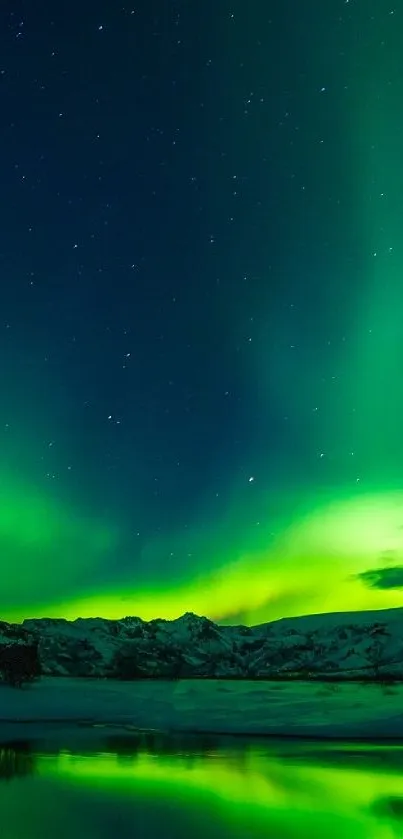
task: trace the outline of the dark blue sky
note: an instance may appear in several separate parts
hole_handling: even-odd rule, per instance
[[[293,515],[294,494],[361,480],[368,462],[369,443],[357,464],[349,459],[359,431],[345,418],[352,407],[350,386],[333,386],[346,366],[345,343],[356,334],[367,266],[373,250],[361,210],[368,205],[364,171],[376,131],[376,115],[368,129],[366,117],[391,87],[398,96],[401,25],[378,0],[366,4],[336,0],[257,2],[139,2],[133,7],[110,2],[31,3],[5,0],[0,9],[0,355],[1,359],[0,448],[5,475],[80,517],[95,517],[120,532],[115,547],[103,560],[94,585],[123,574],[132,581],[210,568],[256,544],[256,526],[266,519],[259,550],[278,517]],[[390,57],[373,74],[382,51]],[[92,574],[81,559],[83,580]],[[378,215],[373,229],[383,228]]]

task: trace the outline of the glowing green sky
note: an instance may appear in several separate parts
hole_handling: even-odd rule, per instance
[[[399,589],[369,585],[365,574],[382,566],[387,571],[403,563],[402,492],[347,495],[344,499],[324,499],[316,509],[314,500],[273,539],[264,527],[259,530],[259,540],[265,530],[268,545],[237,556],[235,546],[218,547],[219,553],[212,557],[211,570],[200,568],[192,576],[154,581],[142,586],[124,579],[121,585],[95,587],[90,580],[102,575],[114,549],[119,548],[119,538],[114,530],[94,521],[87,521],[44,498],[39,499],[25,488],[15,489],[10,483],[7,488],[7,501],[3,494],[0,535],[5,551],[11,560],[2,580],[4,618],[17,620],[30,615],[64,616],[69,618],[98,615],[115,618],[128,614],[138,614],[146,619],[158,616],[173,618],[188,610],[219,620],[241,619],[251,623],[283,616],[315,612],[384,607],[401,605],[402,599]],[[7,606],[18,600],[18,607]]]
[[[313,21],[279,8],[269,22],[261,10],[241,9],[209,25],[197,15],[161,23],[165,44],[149,43],[150,11],[140,13],[133,32],[115,10],[108,28],[75,4],[70,16],[93,35],[82,45],[62,10],[51,32],[45,19],[40,28],[50,56],[57,40],[65,62],[41,64],[32,41],[12,37],[6,42],[8,100],[19,103],[18,116],[7,110],[1,159],[8,161],[3,178],[4,206],[19,208],[4,218],[4,259],[10,276],[0,289],[0,387],[0,617],[17,620],[34,616],[175,617],[189,610],[222,621],[258,622],[288,615],[403,605],[403,154],[403,30],[399,11],[375,0],[366,4],[320,5]],[[32,77],[44,81],[40,101],[32,97]],[[135,53],[139,66],[129,72],[126,60]]]

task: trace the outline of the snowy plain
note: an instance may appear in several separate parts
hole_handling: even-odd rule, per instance
[[[21,690],[0,685],[0,739],[30,738],[51,731],[55,734],[67,728],[100,734],[100,728],[123,732],[141,729],[169,732],[207,733],[241,735],[351,739],[403,739],[403,685],[383,685],[354,683],[262,682],[217,680],[141,681],[123,682],[99,679],[44,677],[37,682]]]

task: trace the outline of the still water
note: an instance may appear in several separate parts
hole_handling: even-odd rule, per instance
[[[151,734],[127,739],[110,737],[94,745],[58,746],[25,742],[0,746],[0,839],[143,839],[224,839],[310,839],[324,836],[328,839],[395,839],[403,837],[403,747],[282,742],[174,739]]]

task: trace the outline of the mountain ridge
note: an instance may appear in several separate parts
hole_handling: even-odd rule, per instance
[[[62,618],[33,618],[16,625],[0,621],[0,645],[37,643],[41,671],[44,675],[125,679],[174,679],[197,678],[224,679],[268,679],[357,680],[378,681],[382,679],[403,680],[403,607],[373,611],[326,613],[281,619],[251,627],[240,625],[221,625],[190,612],[172,620],[157,618],[147,622],[131,615],[114,621],[102,618],[78,618],[72,622]]]

